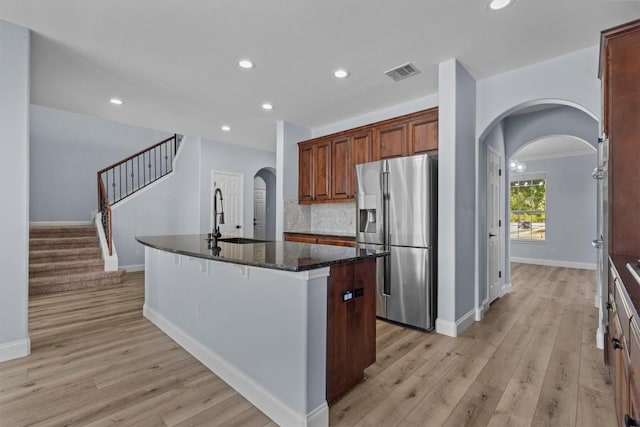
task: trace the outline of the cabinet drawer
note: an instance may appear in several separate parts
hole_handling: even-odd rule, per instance
[[[285,241],[295,242],[302,243],[317,243],[317,239],[316,236],[312,235],[292,233],[284,233],[284,237]]]
[[[630,323],[630,333],[629,337],[627,341],[629,348],[628,350],[630,355],[631,364],[638,372],[640,375],[640,328],[634,318]]]
[[[615,299],[616,309],[619,319],[621,329],[621,333],[626,337],[629,337],[630,331],[630,327],[629,329],[631,314],[631,310],[629,306],[629,301],[627,301],[624,291],[621,288],[622,285],[618,277],[614,277],[615,287]]]
[[[354,240],[344,238],[332,237],[322,237],[318,236],[317,241],[318,244],[322,244],[338,246],[355,247],[356,245]]]

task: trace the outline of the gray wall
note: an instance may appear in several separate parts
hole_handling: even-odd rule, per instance
[[[207,233],[211,231],[211,191],[212,187],[211,176],[212,171],[243,174],[244,203],[243,210],[243,232],[245,237],[253,237],[253,193],[254,177],[259,170],[266,167],[275,168],[276,164],[276,153],[247,147],[229,144],[202,138],[200,150],[200,233]]]
[[[511,257],[517,257],[544,262],[589,264],[595,268],[596,252],[590,242],[597,237],[596,211],[597,182],[590,176],[596,164],[596,153],[569,157],[560,157],[541,160],[526,160],[527,172],[541,171],[546,173],[547,183],[547,229],[545,242],[524,242],[515,240],[511,240]]]
[[[275,240],[276,210],[276,177],[274,173],[267,169],[262,169],[255,175],[262,178],[266,185],[266,216],[265,239],[270,240]]]
[[[36,105],[30,107],[31,153],[30,201],[30,221],[89,221],[97,207],[96,171],[129,156],[170,136],[167,132],[158,131]]]
[[[511,116],[504,119],[504,128],[506,144],[506,155],[508,159],[522,147],[530,142],[545,136],[562,135],[569,135],[577,137],[587,142],[595,148],[597,144],[598,132],[598,122],[593,118],[584,112],[572,107],[562,106],[555,108],[535,112]]]
[[[0,128],[2,132],[2,156],[3,164],[0,170],[0,181],[5,185],[0,208],[0,234],[2,241],[0,248],[0,268],[2,275],[0,282],[0,361],[23,356],[29,353],[28,320],[28,264],[29,172],[29,108],[30,88],[29,84],[30,54],[30,33],[28,29],[0,20],[0,93]]]
[[[439,65],[439,142],[438,241],[438,318],[436,322],[436,330],[443,333],[456,334],[457,329],[456,322],[474,308],[475,294],[475,142],[475,81],[457,60],[453,59]]]
[[[173,173],[150,185],[134,195],[114,205],[112,211],[114,240],[120,268],[140,267],[144,262],[144,247],[135,240],[135,236],[178,234],[199,234],[199,204],[199,172],[200,142],[199,138],[185,136],[176,160]]]

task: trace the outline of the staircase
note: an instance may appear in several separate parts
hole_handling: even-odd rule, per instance
[[[29,295],[36,295],[74,289],[121,284],[124,271],[105,272],[97,235],[97,231],[95,225],[79,226],[32,226],[30,230],[29,269]]]

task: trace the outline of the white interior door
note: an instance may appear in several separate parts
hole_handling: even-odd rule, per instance
[[[213,229],[213,197],[216,188],[220,188],[223,198],[224,220],[226,223],[219,225],[221,233],[224,237],[243,237],[243,176],[239,174],[212,171],[211,207],[211,225]]]
[[[253,236],[257,239],[265,239],[266,210],[266,183],[261,178],[257,177],[254,181],[254,209]]]
[[[487,252],[488,294],[489,303],[500,297],[501,283],[501,260],[500,256],[501,252],[500,219],[500,157],[494,150],[487,149],[487,229],[488,233],[487,240]]]

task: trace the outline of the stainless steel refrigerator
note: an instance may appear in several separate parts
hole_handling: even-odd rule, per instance
[[[436,316],[437,196],[437,158],[425,154],[407,157],[377,161],[356,166],[357,201],[356,206],[356,240],[359,248],[385,248],[391,255],[377,259],[377,313],[379,317],[427,330],[433,330]]]

